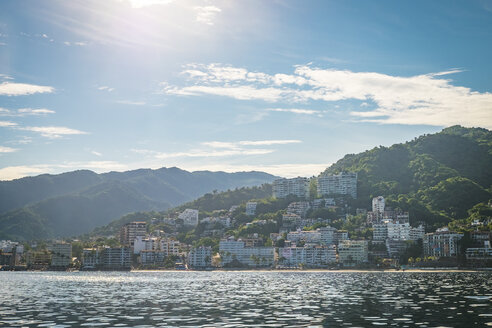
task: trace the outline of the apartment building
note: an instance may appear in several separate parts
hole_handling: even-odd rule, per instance
[[[339,243],[338,247],[339,263],[345,266],[354,266],[363,263],[368,262],[368,240],[344,240]]]
[[[334,245],[329,246],[309,245],[302,247],[285,247],[280,249],[279,259],[279,263],[281,266],[294,267],[301,267],[318,268],[325,267],[336,262],[336,250]]]
[[[194,268],[204,268],[211,267],[212,263],[212,247],[201,246],[196,248],[192,248],[188,254],[187,261],[189,267]]]
[[[186,209],[181,213],[179,214],[178,219],[179,219],[183,220],[183,224],[189,226],[194,226],[198,225],[199,221],[199,211],[194,209]]]
[[[343,172],[337,175],[327,175],[318,177],[318,195],[349,195],[356,200],[357,196],[357,173]]]
[[[273,265],[274,261],[274,247],[246,247],[244,242],[240,239],[239,240],[229,239],[224,239],[219,242],[219,251],[222,266],[237,265],[241,265],[253,267],[269,267]]]
[[[309,179],[302,177],[298,177],[296,178],[288,179],[284,178],[275,180],[273,182],[273,196],[277,198],[284,198],[290,195],[294,195],[301,198],[307,198],[309,195]]]
[[[459,246],[458,242],[463,236],[463,234],[450,231],[447,227],[442,229],[438,229],[435,233],[428,233],[424,235],[423,242],[424,254],[425,256],[446,257],[456,257],[459,252]]]
[[[134,247],[134,242],[136,237],[145,237],[146,233],[147,225],[146,227],[146,222],[142,221],[135,221],[125,224],[120,230],[120,243],[128,247]]]

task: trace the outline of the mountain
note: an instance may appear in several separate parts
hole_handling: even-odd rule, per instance
[[[432,135],[424,135],[408,142],[387,147],[377,147],[362,153],[347,155],[325,170],[322,174],[332,174],[344,171],[358,172],[358,198],[354,205],[363,208],[370,208],[371,198],[382,194],[387,200],[387,204],[411,212],[412,221],[423,221],[433,228],[456,219],[464,219],[469,215],[469,211],[477,204],[489,201],[492,197],[492,131],[480,128],[466,128],[459,126],[452,126]]]
[[[247,186],[254,186],[270,182],[276,177],[262,172],[245,172],[231,173],[202,171],[190,172],[175,168],[162,168],[157,170],[143,169],[124,172],[114,172],[99,174],[87,170],[70,172],[57,175],[44,175],[0,182],[0,239],[9,238],[18,240],[29,239],[38,239],[79,235],[90,231],[98,226],[102,226],[127,213],[152,210],[161,211],[194,199],[208,192]]]

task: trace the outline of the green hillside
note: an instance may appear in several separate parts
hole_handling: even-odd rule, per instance
[[[358,154],[347,155],[325,170],[322,174],[332,174],[344,171],[358,172],[358,198],[354,203],[355,207],[370,208],[371,198],[380,195],[386,197],[388,205],[401,208],[412,213],[412,219],[425,222],[432,226],[446,224],[453,219],[465,219],[475,204],[486,202],[491,198],[492,174],[492,131],[479,128],[465,128],[458,126],[452,126],[436,134],[425,135],[403,144],[397,144],[390,147],[380,147]]]

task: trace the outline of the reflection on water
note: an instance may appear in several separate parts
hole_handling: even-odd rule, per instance
[[[73,326],[144,327],[187,327],[351,327],[386,326],[409,327],[474,327],[492,326],[492,273],[439,273],[379,272],[375,273],[317,272],[88,272],[81,273],[29,272],[0,272],[0,327],[69,327]]]

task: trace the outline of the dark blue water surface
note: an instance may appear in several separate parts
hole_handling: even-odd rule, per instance
[[[382,326],[415,327],[481,327],[492,326],[492,273],[414,272],[127,272],[123,273],[115,272],[0,272],[0,327],[97,327],[340,327],[365,327]]]

